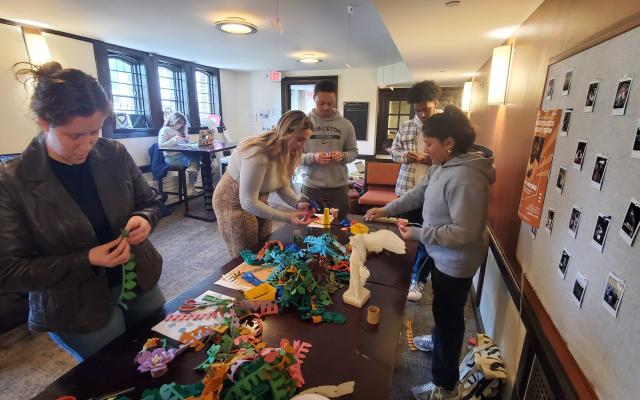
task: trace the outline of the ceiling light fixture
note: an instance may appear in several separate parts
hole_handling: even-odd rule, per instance
[[[38,29],[22,27],[22,31],[29,59],[32,64],[39,65],[43,64],[51,60],[51,55],[45,38]]]
[[[491,65],[488,93],[488,99],[487,103],[490,105],[497,105],[504,104],[505,102],[511,56],[511,45],[506,45],[494,48]]]
[[[464,83],[462,99],[461,106],[461,110],[464,111],[468,112],[470,111],[472,92],[472,87],[473,85],[471,81],[468,81]]]
[[[462,3],[462,1],[456,0],[445,1],[445,6],[450,7],[456,7],[461,5]]]
[[[298,62],[306,64],[313,64],[318,63],[322,61],[322,59],[312,54],[304,54],[296,59]]]
[[[237,17],[231,17],[215,22],[215,28],[225,33],[240,35],[244,35],[253,34],[257,32],[257,28],[255,25],[248,22],[245,19]]]

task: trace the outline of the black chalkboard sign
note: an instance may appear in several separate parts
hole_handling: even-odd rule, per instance
[[[367,132],[368,114],[369,102],[344,102],[344,107],[343,114],[345,118],[352,122],[354,127],[357,140],[367,140]]]

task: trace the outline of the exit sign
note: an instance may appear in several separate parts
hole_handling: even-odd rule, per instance
[[[270,71],[268,75],[269,80],[272,81],[281,81],[281,72],[279,71]]]

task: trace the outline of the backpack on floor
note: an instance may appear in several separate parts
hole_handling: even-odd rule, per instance
[[[476,340],[476,346],[472,348],[464,358],[459,367],[459,376],[460,398],[463,400],[481,400],[494,399],[498,398],[507,378],[506,371],[499,348],[496,346],[491,337],[483,334],[477,334]]]

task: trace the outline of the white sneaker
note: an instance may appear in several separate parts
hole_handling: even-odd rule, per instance
[[[423,385],[416,386],[411,389],[415,399],[418,400],[460,400],[459,388],[457,384],[453,391],[444,390],[444,388],[437,386],[431,382]]]
[[[434,347],[432,336],[433,335],[422,335],[420,336],[416,336],[413,338],[413,342],[416,348],[421,351],[428,352],[432,352]]]
[[[412,281],[409,290],[407,297],[408,300],[413,302],[418,301],[422,298],[423,294],[422,293],[425,287],[425,284],[421,282]]]

